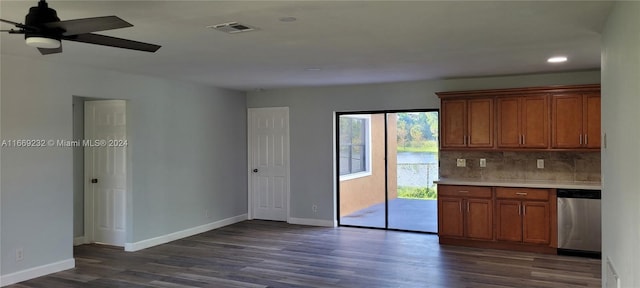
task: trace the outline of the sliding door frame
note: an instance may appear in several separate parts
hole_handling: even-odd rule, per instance
[[[337,226],[374,229],[398,231],[413,232],[431,234],[437,234],[437,232],[417,231],[393,228],[389,228],[389,218],[388,179],[388,114],[407,113],[418,113],[437,112],[440,117],[440,109],[401,109],[399,110],[370,110],[339,112],[335,112],[334,126],[335,137],[334,150],[335,168],[336,198],[337,196],[336,207]],[[384,163],[384,178],[385,186],[384,191],[385,205],[385,223],[384,227],[375,227],[351,225],[342,224],[340,218],[340,203],[341,199],[340,182],[340,117],[346,115],[372,115],[375,114],[384,114],[384,152],[385,156]],[[438,119],[438,125],[440,126],[440,119]]]

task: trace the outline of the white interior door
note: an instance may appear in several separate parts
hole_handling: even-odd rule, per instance
[[[108,100],[104,101],[85,101],[85,156],[85,233],[89,242],[94,242],[117,246],[124,246],[126,237],[125,226],[126,188],[127,164],[126,157],[126,102],[122,100]]]
[[[249,176],[250,202],[251,218],[269,220],[288,221],[289,191],[289,121],[287,106],[277,108],[255,108],[249,109]]]

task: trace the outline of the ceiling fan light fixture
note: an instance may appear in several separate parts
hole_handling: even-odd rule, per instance
[[[58,48],[62,45],[61,44],[60,40],[51,38],[42,37],[38,37],[34,36],[35,37],[27,37],[25,41],[28,46],[39,48],[53,49]]]

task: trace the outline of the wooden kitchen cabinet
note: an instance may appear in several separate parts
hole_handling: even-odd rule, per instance
[[[601,140],[601,126],[600,122],[601,118],[601,106],[599,93],[569,93],[552,95],[552,148],[565,149],[587,148],[588,149],[599,149]]]
[[[478,99],[458,99],[442,100],[441,105],[442,120],[441,127],[441,148],[494,148],[493,98],[480,98]]]
[[[438,197],[438,234],[442,236],[464,237],[464,216],[462,212],[463,200],[462,198],[443,197]]]
[[[499,97],[496,99],[497,129],[497,148],[537,148],[544,149],[549,147],[549,110],[548,95],[542,95],[534,96],[526,95],[514,97]]]
[[[500,241],[507,241],[537,244],[549,244],[551,231],[549,195],[549,189],[511,188],[497,187],[496,192],[496,239]]]
[[[491,240],[493,237],[493,205],[491,188],[487,187],[444,185],[438,185],[438,234],[442,237],[455,237],[462,238]]]
[[[595,150],[600,149],[601,136],[600,117],[600,84],[595,84],[583,85],[555,86],[483,90],[440,92],[436,93],[441,100],[440,146],[441,150],[495,150],[500,151],[525,150]]]

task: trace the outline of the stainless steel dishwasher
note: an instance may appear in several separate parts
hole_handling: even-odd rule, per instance
[[[569,255],[592,257],[597,258],[601,258],[601,190],[562,189],[557,189],[558,244],[558,254]]]

